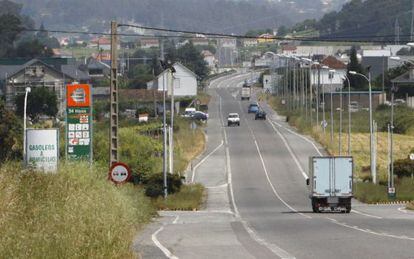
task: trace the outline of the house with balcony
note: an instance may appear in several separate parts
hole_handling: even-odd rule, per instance
[[[58,101],[58,115],[63,115],[66,106],[65,97],[65,93],[66,85],[74,82],[83,83],[90,83],[90,76],[85,72],[79,69],[78,65],[73,59],[51,58],[46,58],[42,59],[0,59],[0,85],[1,93],[4,97],[6,102],[6,107],[9,109],[15,109],[14,101],[16,96],[25,93],[25,88],[29,87],[33,88],[44,87],[55,93]]]

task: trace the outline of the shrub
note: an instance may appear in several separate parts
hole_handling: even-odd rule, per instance
[[[411,160],[407,158],[408,159],[404,159],[396,160],[394,163],[394,174],[398,176],[399,178],[406,177],[411,177],[414,172],[414,161]]]
[[[156,173],[158,174],[153,174],[146,177],[144,175],[143,180],[143,184],[145,184],[146,185],[145,190],[145,194],[150,197],[155,198],[164,194],[164,177],[163,173]],[[177,174],[172,174],[168,173],[167,176],[167,189],[169,194],[173,194],[174,193],[179,192],[182,185],[182,179],[184,178]]]

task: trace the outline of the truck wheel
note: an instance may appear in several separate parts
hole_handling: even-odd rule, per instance
[[[238,126],[240,126],[240,122],[239,121]]]
[[[319,209],[316,202],[316,201],[317,200],[312,198],[312,209],[314,213],[319,213]]]
[[[232,126],[231,125],[231,123],[228,123],[228,127]]]
[[[349,213],[351,212],[351,204],[347,204],[346,207],[345,205],[346,211],[344,212]]]

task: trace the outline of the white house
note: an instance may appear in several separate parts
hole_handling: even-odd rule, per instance
[[[159,91],[164,91],[162,90],[168,91],[168,95],[171,95],[172,90],[171,85],[171,80],[173,82],[174,92],[174,97],[193,96],[197,96],[197,75],[189,69],[180,63],[177,62],[173,64],[175,71],[172,80],[170,75],[167,71],[163,71],[157,78],[152,81],[147,83],[148,89],[156,89]]]
[[[324,92],[332,92],[339,91],[343,86],[343,79],[347,72],[347,66],[342,62],[333,56],[328,56],[318,65],[313,65],[311,69],[311,81],[313,85],[318,85],[319,81],[321,86]],[[333,74],[332,70],[335,70]],[[327,68],[323,68],[326,66]]]
[[[202,57],[203,55],[204,61],[209,65],[207,66],[211,69],[214,69],[217,61],[216,60],[215,56],[209,51],[207,50],[203,50],[201,53]]]

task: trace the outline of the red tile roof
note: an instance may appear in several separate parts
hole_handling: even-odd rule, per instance
[[[323,65],[325,65],[332,69],[345,69],[347,68],[346,64],[341,61],[337,59],[333,56],[328,56],[320,63]]]

